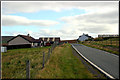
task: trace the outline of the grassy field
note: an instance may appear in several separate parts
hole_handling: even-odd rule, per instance
[[[26,67],[26,60],[30,60],[30,64],[31,68],[30,67],[31,71],[30,69],[31,74],[31,78],[34,78],[35,76],[41,68],[42,67],[43,51],[47,54],[44,55],[47,55],[48,49],[49,48],[51,47],[43,47],[41,48],[30,48],[18,49],[8,50],[8,52],[6,53],[2,53],[2,77],[3,79],[6,78],[12,79],[13,78],[17,79],[22,78],[26,78],[26,69],[25,71]]]
[[[103,50],[111,53],[119,55],[119,38],[114,38],[110,39],[102,41],[89,41],[81,42],[79,43],[90,47],[91,47]]]
[[[50,59],[47,64],[46,64],[44,69],[39,71],[39,74],[36,75],[36,78],[43,78],[47,79],[47,78],[51,79],[55,78],[53,79],[96,79],[95,75],[91,74],[81,62],[77,57],[73,55],[71,46],[69,45],[71,44],[67,44],[60,46],[56,47],[54,51],[50,57]]]
[[[26,70],[25,72],[26,65],[25,61],[29,59],[30,61],[30,78],[33,79],[66,79],[96,79],[95,75],[94,75],[87,70],[87,69],[76,56],[73,55],[71,46],[69,45],[71,44],[66,44],[65,45],[57,46],[54,50],[53,52],[50,56],[50,58],[43,69],[41,69],[42,65],[42,53],[44,50],[47,56],[48,48],[50,47],[34,48],[18,49],[10,50],[9,49],[7,53],[2,53],[2,79],[8,78],[11,79],[15,78],[16,79],[22,79],[20,78],[26,79]]]

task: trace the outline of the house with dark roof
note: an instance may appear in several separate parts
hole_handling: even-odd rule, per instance
[[[18,35],[14,37],[7,42],[8,44],[8,46],[14,46],[19,47],[17,46],[21,47],[19,46],[24,47],[26,46],[29,47],[27,46],[32,47],[41,46],[41,40],[39,39],[35,39],[28,34],[29,35]]]
[[[45,43],[50,43],[53,44],[54,43],[59,44],[60,42],[60,37],[40,37],[39,39],[43,41],[45,46],[47,44]]]
[[[7,41],[13,38],[14,37],[16,36],[3,36],[1,37],[2,41],[2,46],[7,46]]]
[[[92,38],[94,37],[92,37],[87,34],[82,33],[84,34],[80,36],[79,36],[78,40],[80,41],[84,41]]]

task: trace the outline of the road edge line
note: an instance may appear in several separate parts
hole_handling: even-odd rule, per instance
[[[100,68],[89,60],[80,53],[71,43],[72,46],[80,55],[81,56],[92,65],[98,69],[99,70],[110,78],[112,79],[116,79],[115,78]]]

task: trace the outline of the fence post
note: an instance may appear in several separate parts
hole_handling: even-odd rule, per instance
[[[106,41],[106,46],[107,44],[107,39]]]
[[[116,46],[117,44],[117,39],[116,41]],[[119,43],[118,42],[118,44],[119,44]]]
[[[50,52],[50,48],[48,48],[48,54]]]
[[[52,54],[52,46],[50,50],[51,52]]]
[[[30,63],[29,59],[26,63],[26,78],[29,79],[30,79]]]
[[[112,44],[112,40],[110,40],[111,42],[111,46]]]
[[[43,59],[42,70],[44,68],[45,60],[45,55],[43,51]]]
[[[49,60],[50,54],[50,49],[49,47],[48,58]]]

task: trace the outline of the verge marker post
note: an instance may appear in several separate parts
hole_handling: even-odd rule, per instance
[[[30,63],[29,59],[26,63],[26,78],[29,79],[30,79]]]
[[[45,60],[45,55],[43,51],[43,59],[42,70],[44,68]]]

